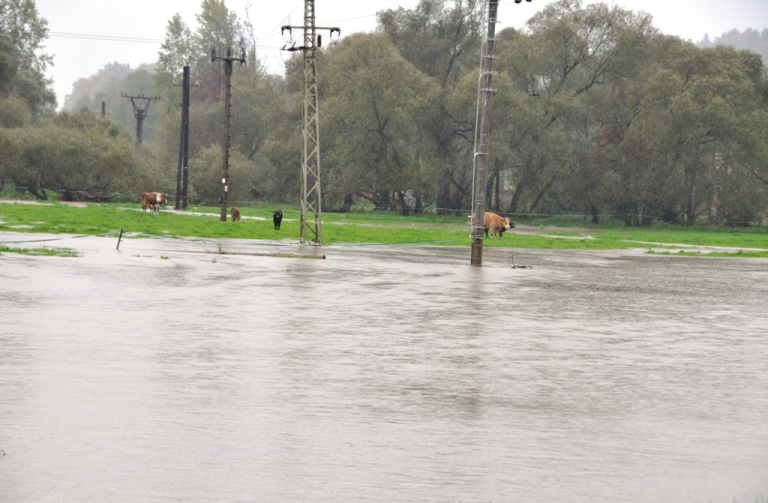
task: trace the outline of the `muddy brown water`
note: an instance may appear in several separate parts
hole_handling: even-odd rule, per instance
[[[113,238],[84,238],[34,244],[77,248],[84,254],[77,258],[2,254],[0,264],[0,502],[78,501],[460,502],[752,502],[768,495],[768,260],[648,256],[639,251],[571,252],[486,249],[483,268],[469,266],[469,247],[305,247],[243,241],[216,242],[124,239],[118,252]],[[277,253],[326,254],[326,260],[266,256]],[[40,238],[36,235],[0,233],[0,243]]]

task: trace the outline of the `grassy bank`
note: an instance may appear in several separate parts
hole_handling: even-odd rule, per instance
[[[163,209],[158,215],[142,212],[137,204],[92,204],[75,206],[62,203],[24,204],[0,201],[0,231],[96,235],[123,232],[160,236],[165,235],[191,237],[298,241],[300,210],[282,205],[284,220],[280,231],[274,231],[272,220],[272,207],[241,207],[243,219],[240,223],[220,222],[220,208],[189,208],[187,212],[176,214]],[[557,226],[518,222],[517,228],[498,239],[485,239],[485,245],[491,247],[591,250],[673,247],[679,245],[709,246],[768,250],[768,231],[765,227],[733,228],[663,226],[636,228],[619,225],[588,225],[578,222],[567,228],[563,222]],[[427,215],[406,217],[389,213],[346,214],[324,213],[322,230],[324,244],[425,244],[470,246],[469,225],[467,216],[445,216]],[[768,257],[768,251],[751,251],[737,254],[737,249],[724,254],[732,256]]]

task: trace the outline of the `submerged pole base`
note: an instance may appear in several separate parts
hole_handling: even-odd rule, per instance
[[[472,243],[471,254],[471,265],[475,265],[478,266],[482,265],[483,237],[479,238],[474,238]]]

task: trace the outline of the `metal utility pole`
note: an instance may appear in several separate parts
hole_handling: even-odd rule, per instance
[[[303,29],[304,39],[304,44],[299,47],[291,46],[282,48],[289,51],[303,51],[304,60],[303,123],[302,171],[301,186],[302,194],[301,205],[300,240],[302,244],[313,243],[322,244],[321,221],[320,147],[319,138],[319,117],[315,49],[321,45],[320,36],[316,35],[316,30],[329,30],[331,36],[335,33],[340,34],[339,27],[325,28],[315,26],[315,0],[305,0],[304,26],[283,26],[281,31],[296,29]],[[307,217],[308,212],[314,213],[314,221],[310,223]]]
[[[221,208],[221,221],[226,223],[227,215],[227,197],[229,189],[228,185],[229,179],[228,169],[229,161],[229,152],[231,136],[230,130],[231,108],[230,104],[231,100],[231,86],[232,64],[235,61],[245,64],[245,52],[243,49],[241,57],[232,57],[230,47],[227,50],[227,56],[218,58],[215,54],[215,48],[212,52],[212,62],[222,59],[225,63],[225,133],[223,139],[222,149],[223,153],[222,166],[222,185]]]
[[[181,130],[179,160],[177,177],[176,200],[175,209],[186,208],[187,204],[188,168],[189,127],[190,86],[190,66],[184,66],[182,86],[183,92],[181,122]],[[183,190],[182,187],[182,177],[183,179]]]
[[[144,121],[152,100],[161,100],[161,96],[146,97],[142,94],[137,96],[130,96],[125,93],[121,93],[121,97],[130,98],[137,122],[136,132],[137,144],[142,144],[142,139],[143,121]],[[136,99],[146,100],[146,103],[142,106],[138,106],[136,103]]]

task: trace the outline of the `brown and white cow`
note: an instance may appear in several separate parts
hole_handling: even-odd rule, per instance
[[[158,192],[141,192],[141,199],[142,209],[145,213],[148,206],[151,213],[159,213],[159,206],[162,204],[166,204],[167,200],[165,194]]]
[[[490,237],[493,238],[498,233],[500,238],[506,230],[515,227],[514,223],[508,218],[500,216],[494,213],[485,212],[484,217],[484,227],[486,236],[490,233]],[[474,212],[472,218],[472,224],[474,227]]]

